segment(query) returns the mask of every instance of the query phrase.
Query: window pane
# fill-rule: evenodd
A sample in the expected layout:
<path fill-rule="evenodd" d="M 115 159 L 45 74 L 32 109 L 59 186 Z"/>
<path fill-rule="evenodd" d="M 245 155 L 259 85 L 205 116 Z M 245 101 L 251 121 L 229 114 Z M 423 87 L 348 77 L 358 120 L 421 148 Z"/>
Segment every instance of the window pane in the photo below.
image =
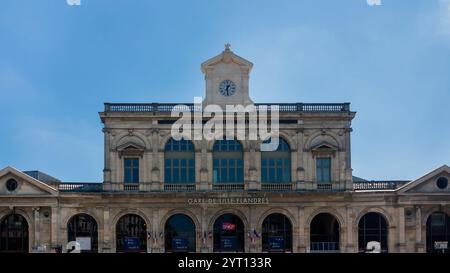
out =
<path fill-rule="evenodd" d="M 291 182 L 291 178 L 290 167 L 291 163 L 289 159 L 285 159 L 284 162 L 284 176 L 283 174 L 284 180 L 282 181 L 287 182 Z"/>
<path fill-rule="evenodd" d="M 221 162 L 220 170 L 221 174 L 220 181 L 222 182 L 226 182 L 227 180 L 227 174 L 228 170 L 227 165 L 228 167 L 227 161 L 226 159 L 222 159 Z"/>
<path fill-rule="evenodd" d="M 193 183 L 195 182 L 195 170 L 194 166 L 193 166 L 189 168 L 189 176 L 188 180 L 189 178 L 188 182 Z"/>
<path fill-rule="evenodd" d="M 132 163 L 133 167 L 139 167 L 139 160 L 137 159 L 132 159 Z"/>
<path fill-rule="evenodd" d="M 238 159 L 237 162 L 237 177 L 236 182 L 243 182 L 244 178 L 243 180 L 243 161 L 242 159 Z"/>
<path fill-rule="evenodd" d="M 139 182 L 139 159 L 135 158 L 125 158 L 124 161 L 124 183 L 135 183 Z"/>
<path fill-rule="evenodd" d="M 133 181 L 134 183 L 138 183 L 139 181 L 139 168 L 134 168 L 133 171 Z"/>
<path fill-rule="evenodd" d="M 270 167 L 269 170 L 269 182 L 273 182 L 275 179 L 275 169 L 274 167 Z"/>
<path fill-rule="evenodd" d="M 131 163 L 132 163 L 130 159 L 124 159 L 124 163 L 125 167 L 131 167 Z"/>
<path fill-rule="evenodd" d="M 331 159 L 329 158 L 317 158 L 316 163 L 316 170 L 317 182 L 331 182 Z"/>
<path fill-rule="evenodd" d="M 230 159 L 229 162 L 229 176 L 228 178 L 229 182 L 236 182 L 236 175 L 237 170 L 236 165 L 236 161 L 232 159 Z"/>
<path fill-rule="evenodd" d="M 125 168 L 124 178 L 124 182 L 127 183 L 131 182 L 131 173 L 129 168 Z"/>
<path fill-rule="evenodd" d="M 172 146 L 173 144 L 173 150 L 175 151 L 179 151 L 180 147 L 180 145 L 179 141 L 173 141 Z"/>
<path fill-rule="evenodd" d="M 187 160 L 183 159 L 181 161 L 181 177 L 180 181 L 182 182 L 186 182 L 187 180 Z"/>

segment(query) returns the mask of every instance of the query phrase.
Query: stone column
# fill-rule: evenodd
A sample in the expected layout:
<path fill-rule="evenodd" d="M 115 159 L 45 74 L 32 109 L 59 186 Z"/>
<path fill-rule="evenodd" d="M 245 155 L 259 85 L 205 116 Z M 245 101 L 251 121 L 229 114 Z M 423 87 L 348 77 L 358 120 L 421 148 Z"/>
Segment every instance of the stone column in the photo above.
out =
<path fill-rule="evenodd" d="M 40 245 L 40 209 L 39 207 L 35 207 L 34 209 L 33 207 L 34 217 L 34 246 L 36 247 Z"/>
<path fill-rule="evenodd" d="M 298 243 L 298 252 L 300 253 L 304 253 L 306 252 L 306 248 L 305 227 L 305 220 L 306 222 L 305 216 L 304 209 L 303 207 L 299 207 L 298 210 L 298 235 L 299 235 L 297 239 Z"/>
<path fill-rule="evenodd" d="M 248 170 L 248 181 L 247 190 L 260 190 L 261 188 L 261 184 L 258 178 L 259 178 L 258 173 L 258 169 L 257 162 L 262 162 L 260 158 L 259 161 L 256 160 L 256 153 L 255 149 L 256 144 L 252 141 L 248 141 L 249 149 L 244 150 L 244 166 L 245 170 Z M 249 166 L 246 169 L 245 162 L 248 162 Z"/>
<path fill-rule="evenodd" d="M 204 243 L 202 239 L 201 246 L 200 251 L 201 253 L 205 253 L 209 251 L 208 244 L 209 239 L 208 236 L 208 223 L 206 222 L 207 218 L 206 212 L 207 214 L 207 209 L 206 207 L 202 207 L 201 212 L 201 226 L 202 238 L 205 236 L 205 241 Z"/>
<path fill-rule="evenodd" d="M 405 218 L 404 209 L 403 207 L 399 207 L 398 210 L 398 222 L 399 220 L 398 227 L 398 232 L 399 236 L 398 243 L 398 249 L 400 253 L 404 253 L 406 249 L 404 248 L 406 247 L 405 240 Z"/>
<path fill-rule="evenodd" d="M 151 190 L 153 191 L 157 191 L 161 190 L 161 185 L 162 185 L 160 180 L 161 178 L 160 161 L 159 148 L 160 144 L 160 138 L 159 129 L 155 129 L 151 132 L 152 134 L 152 145 L 153 143 L 151 158 L 152 156 L 151 177 Z M 162 153 L 162 158 L 164 155 L 164 153 Z"/>
<path fill-rule="evenodd" d="M 347 128 L 345 131 L 345 182 L 345 189 L 348 190 L 353 190 L 352 174 L 351 159 L 351 136 L 352 128 Z"/>
<path fill-rule="evenodd" d="M 159 253 L 162 252 L 162 243 L 164 243 L 164 237 L 160 236 L 162 231 L 160 230 L 159 229 L 159 211 L 160 210 L 156 209 L 152 211 L 151 215 L 153 216 L 152 218 L 151 225 L 147 225 L 147 232 L 153 232 L 153 236 L 155 236 L 154 241 L 156 242 L 151 248 L 149 243 L 148 245 L 147 243 L 147 252 L 155 253 Z M 149 229 L 149 226 L 153 227 L 151 228 L 153 229 Z"/>
<path fill-rule="evenodd" d="M 111 227 L 110 218 L 110 213 L 109 208 L 104 208 L 103 215 L 103 243 L 101 251 L 105 253 L 110 253 L 111 251 L 111 240 L 112 236 L 111 231 L 112 231 Z"/>
<path fill-rule="evenodd" d="M 103 128 L 104 138 L 104 160 L 103 179 L 104 183 L 111 183 L 111 171 L 110 152 L 110 134 L 109 129 L 105 128 Z"/>
<path fill-rule="evenodd" d="M 255 208 L 254 206 L 250 206 L 249 209 L 249 215 L 248 220 L 249 218 L 249 223 L 248 232 L 250 232 L 250 237 L 251 235 L 250 242 L 250 253 L 255 253 L 259 252 L 257 248 L 258 242 L 257 238 L 254 237 L 253 230 L 257 229 L 256 228 L 256 223 L 257 219 L 253 219 L 253 218 L 255 214 L 254 212 Z"/>
<path fill-rule="evenodd" d="M 425 252 L 424 244 L 422 236 L 422 220 L 421 209 L 420 207 L 416 207 L 416 252 L 421 253 Z"/>
<path fill-rule="evenodd" d="M 59 235 L 58 237 L 59 229 L 58 231 L 59 225 L 59 213 L 60 211 L 58 207 L 55 206 L 51 208 L 51 247 L 56 247 L 58 244 L 59 243 L 58 239 Z"/>
<path fill-rule="evenodd" d="M 346 210 L 346 214 L 347 234 L 347 241 L 346 252 L 348 253 L 352 253 L 356 252 L 355 249 L 354 235 L 354 231 L 353 216 L 353 212 L 351 208 L 347 206 Z"/>
<path fill-rule="evenodd" d="M 196 169 L 198 169 L 196 180 L 198 181 L 197 188 L 199 190 L 209 190 L 208 177 L 207 155 L 207 145 L 205 140 L 201 140 L 203 141 L 199 141 L 200 145 L 200 149 L 196 149 L 195 157 L 196 161 Z M 197 166 L 198 163 L 198 168 Z"/>
<path fill-rule="evenodd" d="M 293 166 L 293 171 L 297 171 L 296 178 L 296 183 L 297 181 L 296 189 L 299 190 L 304 189 L 304 185 L 303 185 L 305 178 L 305 173 L 303 155 L 303 141 L 304 143 L 303 129 L 299 129 L 297 132 L 297 146 L 295 150 L 295 154 L 291 155 L 291 157 L 296 156 L 297 158 L 297 166 Z"/>

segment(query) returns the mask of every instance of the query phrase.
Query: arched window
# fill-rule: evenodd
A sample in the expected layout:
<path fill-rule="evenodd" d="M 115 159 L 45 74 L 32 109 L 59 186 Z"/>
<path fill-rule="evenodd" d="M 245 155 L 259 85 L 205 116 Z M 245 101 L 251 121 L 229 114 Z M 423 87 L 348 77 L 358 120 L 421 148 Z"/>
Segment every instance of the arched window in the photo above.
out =
<path fill-rule="evenodd" d="M 195 224 L 189 216 L 182 214 L 175 214 L 168 219 L 165 224 L 165 252 L 196 252 L 196 237 Z"/>
<path fill-rule="evenodd" d="M 10 252 L 13 253 L 27 253 L 29 250 L 29 239 L 28 224 L 25 218 L 18 214 L 11 214 L 6 216 L 1 220 L 0 227 L 0 253 L 6 253 Z"/>
<path fill-rule="evenodd" d="M 274 151 L 265 151 L 261 152 L 261 179 L 262 183 L 291 183 L 291 159 L 290 148 L 287 142 L 283 139 L 279 137 L 279 143 L 278 148 Z"/>
<path fill-rule="evenodd" d="M 166 144 L 165 147 L 164 157 L 165 159 L 165 183 L 173 184 L 180 183 L 195 183 L 195 160 L 194 145 L 190 140 L 186 140 L 182 139 L 178 141 L 171 138 Z"/>
<path fill-rule="evenodd" d="M 263 251 L 274 252 L 292 252 L 292 225 L 289 219 L 285 215 L 278 213 L 273 213 L 266 217 L 263 222 L 262 227 L 262 247 Z"/>
<path fill-rule="evenodd" d="M 321 213 L 316 215 L 311 222 L 310 229 L 310 248 L 311 252 L 339 252 L 339 240 L 340 230 L 339 224 L 336 218 L 332 215 L 328 213 Z"/>
<path fill-rule="evenodd" d="M 374 212 L 369 212 L 362 217 L 359 222 L 358 227 L 358 232 L 359 252 L 368 252 L 372 251 L 368 247 L 368 242 L 376 242 L 380 243 L 381 252 L 388 252 L 388 227 L 385 218 L 381 214 Z"/>
<path fill-rule="evenodd" d="M 426 233 L 426 237 L 427 253 L 450 253 L 450 247 L 449 243 L 450 237 L 450 217 L 446 213 L 442 212 L 435 212 L 430 215 L 427 220 Z"/>
<path fill-rule="evenodd" d="M 127 214 L 120 218 L 116 225 L 116 252 L 146 252 L 147 248 L 147 229 L 146 224 L 143 218 L 137 215 L 133 214 Z"/>
<path fill-rule="evenodd" d="M 82 253 L 83 252 L 98 252 L 98 232 L 97 223 L 94 218 L 89 215 L 85 214 L 77 214 L 70 219 L 67 225 L 68 242 L 72 241 L 76 241 L 80 243 Z"/>
<path fill-rule="evenodd" d="M 243 151 L 242 146 L 240 142 L 236 140 L 218 140 L 214 143 L 213 150 L 213 183 L 235 183 L 239 184 L 244 182 L 243 171 Z"/>
<path fill-rule="evenodd" d="M 244 234 L 244 226 L 242 220 L 237 216 L 233 214 L 224 214 L 217 219 L 214 224 L 214 236 L 213 240 L 214 244 L 214 252 L 244 252 L 244 243 L 245 239 Z"/>

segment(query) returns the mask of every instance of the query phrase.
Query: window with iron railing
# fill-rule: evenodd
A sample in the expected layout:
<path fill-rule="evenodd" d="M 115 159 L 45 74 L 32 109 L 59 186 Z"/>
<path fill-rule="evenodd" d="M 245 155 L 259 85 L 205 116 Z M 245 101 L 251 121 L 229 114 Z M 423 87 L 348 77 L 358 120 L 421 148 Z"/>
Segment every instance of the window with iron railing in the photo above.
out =
<path fill-rule="evenodd" d="M 182 139 L 178 141 L 171 138 L 165 146 L 164 158 L 164 180 L 165 184 L 191 184 L 195 183 L 195 158 L 194 145 L 190 140 L 186 140 Z"/>
<path fill-rule="evenodd" d="M 124 183 L 126 184 L 139 183 L 139 159 L 137 158 L 125 158 L 124 161 Z"/>
<path fill-rule="evenodd" d="M 331 183 L 331 158 L 325 157 L 321 157 L 323 158 L 317 158 L 316 161 L 316 182 L 320 184 L 326 184 Z"/>
<path fill-rule="evenodd" d="M 291 159 L 290 148 L 287 142 L 283 139 L 279 137 L 279 145 L 275 151 L 265 151 L 261 152 L 261 179 L 262 183 L 291 183 Z M 266 141 L 262 143 L 268 143 Z"/>
<path fill-rule="evenodd" d="M 236 184 L 244 182 L 244 175 L 243 171 L 244 167 L 243 158 L 243 151 L 241 143 L 236 140 L 217 140 L 213 147 L 213 183 L 232 183 Z"/>

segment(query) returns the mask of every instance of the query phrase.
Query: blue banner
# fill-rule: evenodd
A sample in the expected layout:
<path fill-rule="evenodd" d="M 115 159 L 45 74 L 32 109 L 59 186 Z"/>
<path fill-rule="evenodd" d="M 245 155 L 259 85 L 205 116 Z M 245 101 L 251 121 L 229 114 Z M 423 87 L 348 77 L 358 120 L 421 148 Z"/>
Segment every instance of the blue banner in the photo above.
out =
<path fill-rule="evenodd" d="M 188 251 L 188 240 L 185 238 L 179 237 L 175 237 L 173 238 L 172 239 L 172 250 L 175 251 L 181 252 Z"/>
<path fill-rule="evenodd" d="M 127 251 L 139 251 L 140 249 L 140 238 L 138 237 L 125 237 L 124 240 L 124 250 Z"/>
<path fill-rule="evenodd" d="M 232 251 L 236 250 L 237 240 L 236 236 L 222 236 L 220 242 L 221 250 L 224 251 Z"/>
<path fill-rule="evenodd" d="M 283 236 L 269 236 L 268 239 L 269 247 L 270 249 L 279 250 L 277 249 L 281 250 L 285 248 L 285 240 Z"/>

